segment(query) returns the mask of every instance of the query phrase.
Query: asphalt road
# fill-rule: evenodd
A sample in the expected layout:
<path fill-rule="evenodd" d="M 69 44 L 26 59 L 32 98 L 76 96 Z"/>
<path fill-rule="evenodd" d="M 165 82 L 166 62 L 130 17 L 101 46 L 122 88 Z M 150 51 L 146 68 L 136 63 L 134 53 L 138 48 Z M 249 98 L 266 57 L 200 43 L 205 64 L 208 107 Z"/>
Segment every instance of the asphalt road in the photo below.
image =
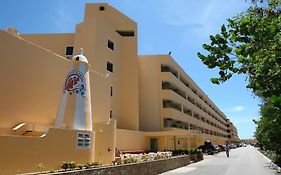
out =
<path fill-rule="evenodd" d="M 222 152 L 215 155 L 209 156 L 204 156 L 204 160 L 196 163 L 191 164 L 187 166 L 163 173 L 160 175 L 274 175 L 276 171 L 269 168 L 269 160 L 267 159 L 252 146 L 248 146 L 230 150 L 230 158 L 227 158 L 225 152 Z"/>

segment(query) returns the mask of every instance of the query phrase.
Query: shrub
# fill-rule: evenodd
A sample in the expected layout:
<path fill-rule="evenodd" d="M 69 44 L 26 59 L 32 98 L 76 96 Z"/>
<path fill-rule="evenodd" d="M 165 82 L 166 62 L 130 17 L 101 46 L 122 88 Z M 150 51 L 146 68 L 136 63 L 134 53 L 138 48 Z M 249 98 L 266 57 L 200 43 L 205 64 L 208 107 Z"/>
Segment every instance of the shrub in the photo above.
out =
<path fill-rule="evenodd" d="M 198 149 L 194 148 L 193 147 L 190 151 L 190 154 L 197 154 L 198 153 Z"/>
<path fill-rule="evenodd" d="M 173 156 L 184 155 L 188 155 L 189 153 L 190 152 L 186 149 L 179 149 L 177 150 L 172 150 L 172 154 Z"/>
<path fill-rule="evenodd" d="M 69 169 L 68 162 L 62 162 L 61 168 L 65 170 Z"/>
<path fill-rule="evenodd" d="M 43 163 L 42 162 L 38 164 L 37 167 L 39 170 L 40 171 L 42 171 L 45 167 Z"/>
<path fill-rule="evenodd" d="M 121 154 L 121 159 L 117 159 L 113 161 L 112 162 L 113 165 L 117 165 L 133 163 L 137 163 L 142 162 L 155 160 L 164 159 L 170 158 L 172 156 L 172 152 L 170 151 L 166 151 L 164 152 L 156 152 L 158 153 L 151 152 L 147 154 Z"/>
<path fill-rule="evenodd" d="M 203 152 L 201 151 L 203 150 L 194 148 L 190 150 L 190 154 L 201 154 Z"/>
<path fill-rule="evenodd" d="M 73 169 L 77 168 L 77 164 L 73 161 L 71 162 L 69 162 L 69 169 Z"/>
<path fill-rule="evenodd" d="M 83 166 L 86 168 L 93 168 L 102 166 L 102 163 L 100 162 L 88 162 Z"/>
<path fill-rule="evenodd" d="M 121 165 L 122 163 L 122 159 L 114 159 L 116 160 L 112 161 L 112 164 L 115 165 Z"/>
<path fill-rule="evenodd" d="M 202 154 L 203 153 L 201 149 L 197 149 L 197 154 Z"/>
<path fill-rule="evenodd" d="M 83 170 L 84 165 L 80 164 L 79 165 L 78 163 L 77 168 L 81 170 L 82 168 Z"/>
<path fill-rule="evenodd" d="M 136 159 L 132 157 L 126 157 L 128 158 L 124 158 L 123 161 L 124 164 L 135 163 L 137 163 L 137 159 Z"/>

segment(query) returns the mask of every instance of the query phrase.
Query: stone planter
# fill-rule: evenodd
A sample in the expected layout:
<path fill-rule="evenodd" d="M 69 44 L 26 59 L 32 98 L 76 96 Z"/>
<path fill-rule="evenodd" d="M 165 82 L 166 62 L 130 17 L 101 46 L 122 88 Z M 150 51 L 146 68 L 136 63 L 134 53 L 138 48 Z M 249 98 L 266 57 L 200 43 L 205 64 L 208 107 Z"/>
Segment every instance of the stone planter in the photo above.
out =
<path fill-rule="evenodd" d="M 203 160 L 203 153 L 198 153 L 197 156 L 197 161 L 199 161 Z"/>
<path fill-rule="evenodd" d="M 190 160 L 194 162 L 197 162 L 198 161 L 197 154 L 190 154 Z"/>
<path fill-rule="evenodd" d="M 168 159 L 163 159 L 144 162 L 121 165 L 103 167 L 86 169 L 78 170 L 67 171 L 51 173 L 47 173 L 50 175 L 155 175 L 174 169 L 185 166 L 190 164 L 190 156 L 188 155 L 184 155 L 180 156 L 172 157 Z M 29 173 L 27 174 L 23 174 L 26 175 L 40 175 L 43 173 Z"/>

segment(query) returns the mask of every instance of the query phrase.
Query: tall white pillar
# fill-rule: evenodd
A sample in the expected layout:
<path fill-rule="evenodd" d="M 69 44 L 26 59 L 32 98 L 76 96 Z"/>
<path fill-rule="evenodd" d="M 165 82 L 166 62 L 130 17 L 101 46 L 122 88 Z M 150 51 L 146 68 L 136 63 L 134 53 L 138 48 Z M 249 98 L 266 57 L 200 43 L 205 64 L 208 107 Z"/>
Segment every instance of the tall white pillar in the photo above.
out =
<path fill-rule="evenodd" d="M 55 126 L 57 128 L 63 128 L 72 129 L 85 130 L 92 131 L 92 121 L 91 98 L 90 90 L 89 73 L 89 65 L 86 57 L 82 55 L 77 55 L 72 58 L 69 70 L 65 80 L 64 87 L 62 93 L 59 110 L 57 116 Z"/>

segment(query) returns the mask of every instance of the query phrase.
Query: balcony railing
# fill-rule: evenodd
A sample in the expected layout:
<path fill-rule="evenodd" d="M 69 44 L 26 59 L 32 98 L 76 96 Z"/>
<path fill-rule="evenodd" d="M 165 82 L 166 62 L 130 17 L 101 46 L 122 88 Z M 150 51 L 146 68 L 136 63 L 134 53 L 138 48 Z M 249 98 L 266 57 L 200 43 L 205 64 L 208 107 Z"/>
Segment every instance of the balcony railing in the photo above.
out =
<path fill-rule="evenodd" d="M 166 82 L 162 82 L 162 90 L 171 90 L 179 95 L 185 99 L 186 99 L 186 97 L 185 92 L 184 92 L 180 90 L 176 87 L 171 84 L 172 83 Z"/>
<path fill-rule="evenodd" d="M 161 72 L 169 72 L 173 74 L 177 79 L 178 77 L 178 72 L 170 67 L 171 66 L 161 65 Z"/>

